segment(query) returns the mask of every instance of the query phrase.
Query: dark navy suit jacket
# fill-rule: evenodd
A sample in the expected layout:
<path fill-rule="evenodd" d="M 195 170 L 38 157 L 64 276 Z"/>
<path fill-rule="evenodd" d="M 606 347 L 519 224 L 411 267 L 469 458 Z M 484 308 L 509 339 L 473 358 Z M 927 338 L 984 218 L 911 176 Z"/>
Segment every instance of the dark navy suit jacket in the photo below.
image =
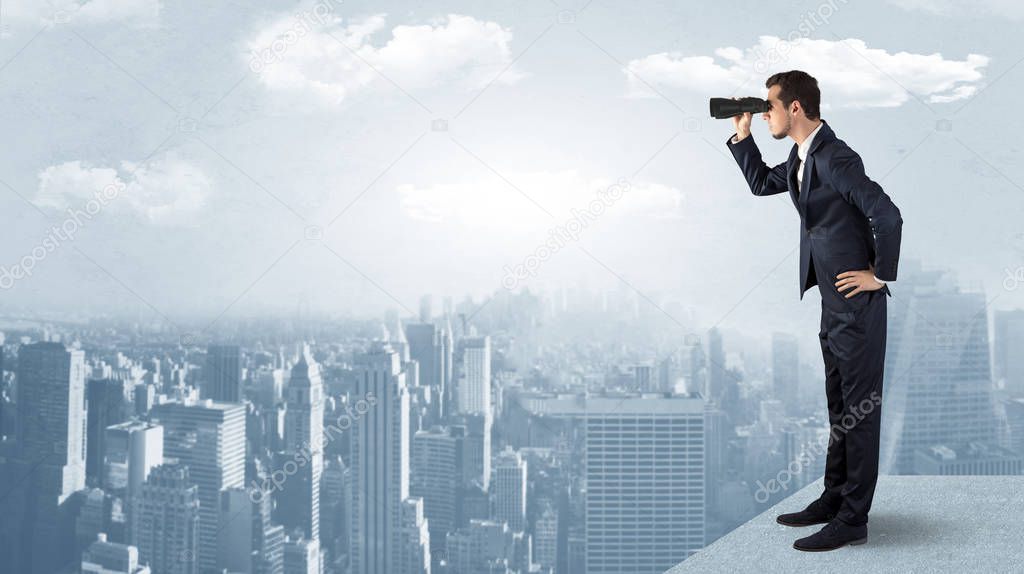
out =
<path fill-rule="evenodd" d="M 765 164 L 751 134 L 734 145 L 729 137 L 727 145 L 740 167 L 753 194 L 759 197 L 788 192 L 800 217 L 800 299 L 808 288 L 820 284 L 818 273 L 831 278 L 827 287 L 819 285 L 843 296 L 850 291 L 839 292 L 835 286 L 837 274 L 852 270 L 867 270 L 873 262 L 875 277 L 885 281 L 896 280 L 901 238 L 902 219 L 900 211 L 879 185 L 866 176 L 861 158 L 822 120 L 823 124 L 808 149 L 800 191 L 797 195 L 798 145 L 794 143 L 787 161 L 774 167 Z M 881 290 L 891 297 L 887 284 Z M 866 293 L 860 293 L 850 299 L 857 299 Z"/>

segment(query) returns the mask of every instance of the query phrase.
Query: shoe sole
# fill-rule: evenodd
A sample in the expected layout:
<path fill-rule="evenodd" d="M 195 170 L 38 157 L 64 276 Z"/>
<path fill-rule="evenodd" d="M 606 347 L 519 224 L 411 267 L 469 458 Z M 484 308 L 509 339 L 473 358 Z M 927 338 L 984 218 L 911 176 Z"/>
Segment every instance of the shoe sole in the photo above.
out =
<path fill-rule="evenodd" d="M 799 547 L 794 543 L 793 547 L 798 550 L 809 552 L 818 552 L 835 550 L 847 545 L 853 546 L 856 545 L 861 545 L 867 543 L 867 537 L 851 541 L 850 541 L 838 546 L 829 548 L 803 548 Z"/>
<path fill-rule="evenodd" d="M 820 524 L 827 524 L 832 518 L 813 522 L 800 523 L 783 521 L 780 517 L 777 516 L 776 521 L 780 524 L 787 526 L 794 527 L 799 527 L 810 526 Z"/>

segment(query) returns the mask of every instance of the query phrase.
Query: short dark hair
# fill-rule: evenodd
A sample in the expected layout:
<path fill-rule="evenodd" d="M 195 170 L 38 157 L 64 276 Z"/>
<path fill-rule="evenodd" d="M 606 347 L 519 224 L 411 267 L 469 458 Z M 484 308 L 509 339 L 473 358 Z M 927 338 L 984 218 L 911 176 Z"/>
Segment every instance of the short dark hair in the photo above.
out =
<path fill-rule="evenodd" d="M 767 79 L 765 86 L 770 89 L 774 85 L 780 85 L 779 98 L 787 109 L 794 100 L 799 101 L 806 117 L 810 119 L 818 119 L 820 115 L 820 91 L 816 79 L 805 72 L 798 70 L 775 73 Z"/>

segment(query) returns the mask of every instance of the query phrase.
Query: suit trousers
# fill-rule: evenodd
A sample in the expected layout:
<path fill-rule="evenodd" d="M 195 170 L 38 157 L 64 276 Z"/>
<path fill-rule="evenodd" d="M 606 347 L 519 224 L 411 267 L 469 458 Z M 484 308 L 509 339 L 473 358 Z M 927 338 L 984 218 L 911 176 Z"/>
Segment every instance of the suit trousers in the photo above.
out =
<path fill-rule="evenodd" d="M 882 392 L 887 324 L 887 296 L 882 290 L 861 292 L 846 301 L 840 301 L 837 289 L 826 282 L 823 288 L 819 282 L 822 299 L 822 310 L 819 336 L 825 369 L 825 385 L 830 431 L 825 468 L 823 501 L 837 512 L 837 517 L 848 524 L 859 525 L 867 523 L 878 474 Z"/>

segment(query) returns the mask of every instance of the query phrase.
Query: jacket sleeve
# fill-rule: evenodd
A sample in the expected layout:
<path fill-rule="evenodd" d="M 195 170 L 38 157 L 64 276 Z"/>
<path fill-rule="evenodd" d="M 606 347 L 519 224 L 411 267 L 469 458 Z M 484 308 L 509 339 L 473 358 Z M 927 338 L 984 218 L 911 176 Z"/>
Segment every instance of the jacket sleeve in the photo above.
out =
<path fill-rule="evenodd" d="M 880 279 L 887 281 L 896 281 L 903 222 L 900 211 L 880 185 L 866 176 L 860 156 L 846 145 L 838 147 L 828 163 L 833 188 L 837 190 L 844 199 L 856 207 L 866 216 L 872 231 L 875 247 L 874 273 Z"/>
<path fill-rule="evenodd" d="M 727 145 L 737 162 L 754 196 L 772 195 L 788 191 L 787 174 L 787 163 L 784 162 L 772 168 L 768 167 L 763 160 L 760 152 L 753 140 L 752 133 L 737 143 L 732 143 L 732 136 L 726 141 Z"/>

